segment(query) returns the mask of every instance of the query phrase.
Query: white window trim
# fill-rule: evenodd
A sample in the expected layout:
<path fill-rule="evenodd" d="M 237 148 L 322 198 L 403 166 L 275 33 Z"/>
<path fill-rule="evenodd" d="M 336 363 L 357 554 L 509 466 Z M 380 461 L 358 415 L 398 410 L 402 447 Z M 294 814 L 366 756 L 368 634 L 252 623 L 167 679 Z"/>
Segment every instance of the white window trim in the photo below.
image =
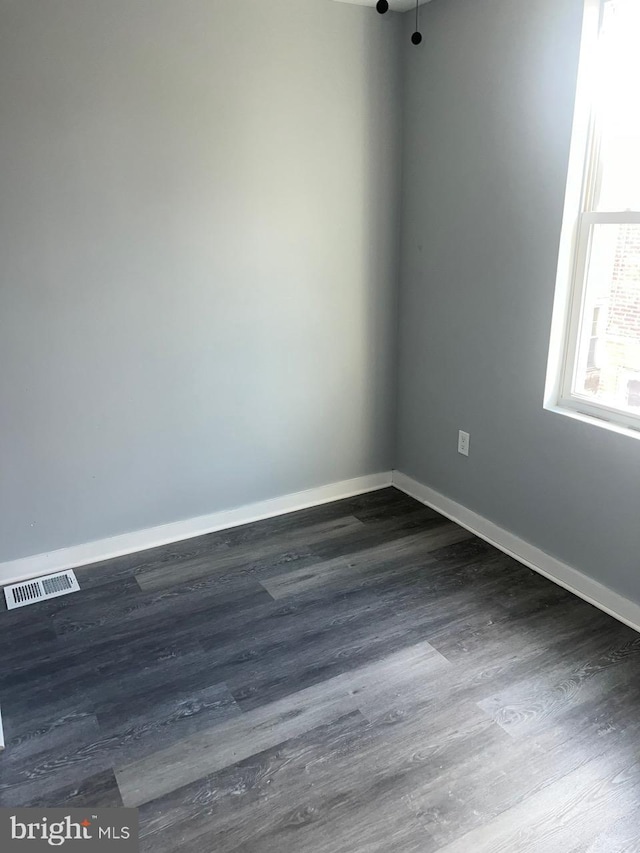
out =
<path fill-rule="evenodd" d="M 640 223 L 640 212 L 592 212 L 588 195 L 595 182 L 589 179 L 596 166 L 593 157 L 586 157 L 595 131 L 592 110 L 594 59 L 598 43 L 602 0 L 585 0 L 576 94 L 558 264 L 543 408 L 640 439 L 640 417 L 623 410 L 584 398 L 571 391 L 571 385 L 575 369 L 586 283 L 585 273 L 592 230 L 595 224 Z"/>

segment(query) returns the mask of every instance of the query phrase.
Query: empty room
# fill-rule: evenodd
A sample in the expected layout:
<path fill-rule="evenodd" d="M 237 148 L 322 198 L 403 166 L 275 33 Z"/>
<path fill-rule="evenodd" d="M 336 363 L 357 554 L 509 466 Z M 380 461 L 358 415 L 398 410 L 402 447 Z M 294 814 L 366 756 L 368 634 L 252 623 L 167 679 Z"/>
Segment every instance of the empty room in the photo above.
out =
<path fill-rule="evenodd" d="M 0 850 L 56 849 L 204 853 L 640 853 L 640 50 L 640 0 L 0 0 Z"/>

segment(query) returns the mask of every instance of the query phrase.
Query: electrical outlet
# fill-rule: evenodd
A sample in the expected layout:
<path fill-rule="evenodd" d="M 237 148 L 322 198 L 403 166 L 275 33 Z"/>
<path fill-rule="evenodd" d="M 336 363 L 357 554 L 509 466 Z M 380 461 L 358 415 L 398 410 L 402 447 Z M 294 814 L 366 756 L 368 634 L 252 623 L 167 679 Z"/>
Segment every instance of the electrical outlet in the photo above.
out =
<path fill-rule="evenodd" d="M 469 456 L 470 440 L 470 434 L 461 430 L 460 429 L 458 439 L 458 452 L 465 456 Z"/>

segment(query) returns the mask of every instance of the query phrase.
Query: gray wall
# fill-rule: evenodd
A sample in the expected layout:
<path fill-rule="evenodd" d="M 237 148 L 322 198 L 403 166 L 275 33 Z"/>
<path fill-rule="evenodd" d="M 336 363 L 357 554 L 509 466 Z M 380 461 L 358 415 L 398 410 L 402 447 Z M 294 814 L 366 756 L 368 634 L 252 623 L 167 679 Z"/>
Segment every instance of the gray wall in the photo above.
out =
<path fill-rule="evenodd" d="M 367 9 L 309 0 L 0 0 L 0 561 L 193 516 L 389 468 L 392 463 L 397 240 L 400 18 L 381 18 Z"/>
<path fill-rule="evenodd" d="M 406 79 L 398 449 L 396 467 L 617 590 L 640 601 L 640 441 L 542 410 L 542 405 L 580 36 L 582 0 L 435 0 L 422 12 L 425 41 L 421 49 L 406 48 Z M 471 432 L 471 456 L 467 459 L 457 454 L 457 431 L 461 428 Z M 412 28 L 407 19 L 405 39 Z"/>

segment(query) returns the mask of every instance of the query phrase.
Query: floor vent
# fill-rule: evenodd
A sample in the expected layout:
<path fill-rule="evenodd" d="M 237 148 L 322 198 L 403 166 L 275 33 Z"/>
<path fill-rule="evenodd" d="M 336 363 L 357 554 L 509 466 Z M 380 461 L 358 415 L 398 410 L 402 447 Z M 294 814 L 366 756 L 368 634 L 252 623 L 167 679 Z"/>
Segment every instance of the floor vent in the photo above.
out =
<path fill-rule="evenodd" d="M 11 585 L 4 588 L 6 603 L 9 610 L 52 598 L 79 591 L 80 588 L 74 572 L 71 570 L 62 572 Z"/>

